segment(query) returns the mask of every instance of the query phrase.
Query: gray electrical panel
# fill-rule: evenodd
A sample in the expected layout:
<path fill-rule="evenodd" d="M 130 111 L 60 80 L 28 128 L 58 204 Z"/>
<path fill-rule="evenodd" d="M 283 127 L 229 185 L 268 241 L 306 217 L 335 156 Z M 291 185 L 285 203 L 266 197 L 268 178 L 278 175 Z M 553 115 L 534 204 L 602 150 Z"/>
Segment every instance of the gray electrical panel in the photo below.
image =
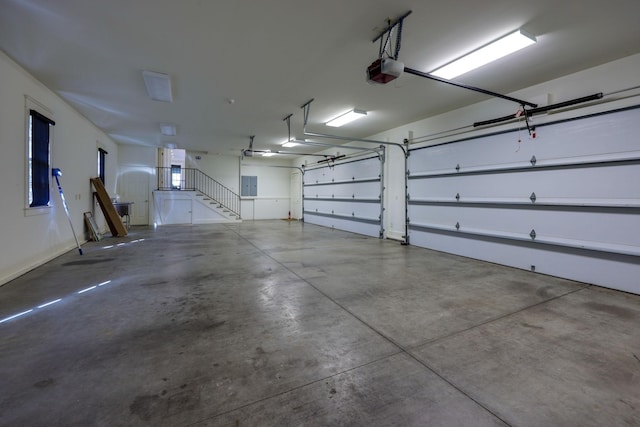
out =
<path fill-rule="evenodd" d="M 246 197 L 257 197 L 257 176 L 241 176 L 241 196 Z"/>

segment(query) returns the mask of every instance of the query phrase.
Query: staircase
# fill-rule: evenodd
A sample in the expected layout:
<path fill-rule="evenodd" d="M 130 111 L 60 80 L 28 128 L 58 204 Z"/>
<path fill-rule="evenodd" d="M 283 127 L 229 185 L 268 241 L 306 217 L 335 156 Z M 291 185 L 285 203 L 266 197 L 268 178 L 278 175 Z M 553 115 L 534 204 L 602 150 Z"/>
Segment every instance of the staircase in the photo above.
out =
<path fill-rule="evenodd" d="M 212 208 L 216 210 L 221 214 L 229 219 L 240 220 L 240 215 L 232 211 L 231 210 L 202 192 L 196 191 L 195 194 L 195 200 L 203 204 L 208 204 Z"/>
<path fill-rule="evenodd" d="M 190 222 L 195 223 L 227 221 L 224 222 L 233 222 L 240 221 L 240 196 L 200 170 L 191 168 L 157 167 L 157 189 L 155 197 L 162 218 L 162 213 L 174 215 L 176 211 L 181 218 L 180 223 Z M 185 220 L 187 216 L 192 217 L 191 221 Z M 207 215 L 207 210 L 215 215 Z M 161 217 L 161 223 L 166 223 Z"/>

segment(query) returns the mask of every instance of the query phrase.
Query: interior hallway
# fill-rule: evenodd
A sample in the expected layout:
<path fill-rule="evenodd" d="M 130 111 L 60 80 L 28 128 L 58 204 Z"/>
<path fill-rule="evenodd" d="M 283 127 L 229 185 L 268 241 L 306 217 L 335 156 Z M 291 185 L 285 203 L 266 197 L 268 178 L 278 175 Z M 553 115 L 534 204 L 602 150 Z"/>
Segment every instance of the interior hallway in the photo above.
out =
<path fill-rule="evenodd" d="M 29 310 L 33 311 L 0 324 L 0 426 L 184 426 L 305 425 L 536 426 L 640 426 L 640 297 L 400 244 L 296 222 L 262 221 L 228 225 L 133 227 L 129 236 L 84 244 L 82 257 L 74 250 L 0 288 L 0 320 Z"/>

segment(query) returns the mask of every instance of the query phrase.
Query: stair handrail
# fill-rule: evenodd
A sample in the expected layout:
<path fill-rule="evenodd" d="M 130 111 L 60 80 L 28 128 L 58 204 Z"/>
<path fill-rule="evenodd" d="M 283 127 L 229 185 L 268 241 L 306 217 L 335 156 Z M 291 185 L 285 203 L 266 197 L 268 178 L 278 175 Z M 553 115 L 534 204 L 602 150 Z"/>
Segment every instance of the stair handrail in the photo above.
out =
<path fill-rule="evenodd" d="M 196 168 L 181 168 L 177 169 L 170 167 L 157 167 L 157 190 L 173 190 L 196 191 L 215 202 L 221 207 L 240 218 L 240 195 L 200 170 Z M 172 173 L 174 170 L 179 171 L 179 179 L 173 180 Z"/>

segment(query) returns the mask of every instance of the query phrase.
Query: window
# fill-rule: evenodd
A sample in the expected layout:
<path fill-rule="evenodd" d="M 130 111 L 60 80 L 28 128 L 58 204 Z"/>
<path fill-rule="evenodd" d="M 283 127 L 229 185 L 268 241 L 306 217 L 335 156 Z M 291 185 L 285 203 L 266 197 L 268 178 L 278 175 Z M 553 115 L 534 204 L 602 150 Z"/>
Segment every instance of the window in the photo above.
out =
<path fill-rule="evenodd" d="M 98 171 L 98 175 L 104 185 L 106 185 L 105 176 L 106 156 L 108 152 L 101 148 L 98 148 L 98 156 L 97 161 Z"/>
<path fill-rule="evenodd" d="M 47 117 L 30 108 L 29 113 L 28 138 L 28 206 L 32 208 L 37 207 L 49 206 L 50 200 L 50 127 L 55 126 L 55 122 Z"/>
<path fill-rule="evenodd" d="M 179 190 L 181 187 L 181 166 L 179 165 L 171 165 L 171 188 Z"/>

